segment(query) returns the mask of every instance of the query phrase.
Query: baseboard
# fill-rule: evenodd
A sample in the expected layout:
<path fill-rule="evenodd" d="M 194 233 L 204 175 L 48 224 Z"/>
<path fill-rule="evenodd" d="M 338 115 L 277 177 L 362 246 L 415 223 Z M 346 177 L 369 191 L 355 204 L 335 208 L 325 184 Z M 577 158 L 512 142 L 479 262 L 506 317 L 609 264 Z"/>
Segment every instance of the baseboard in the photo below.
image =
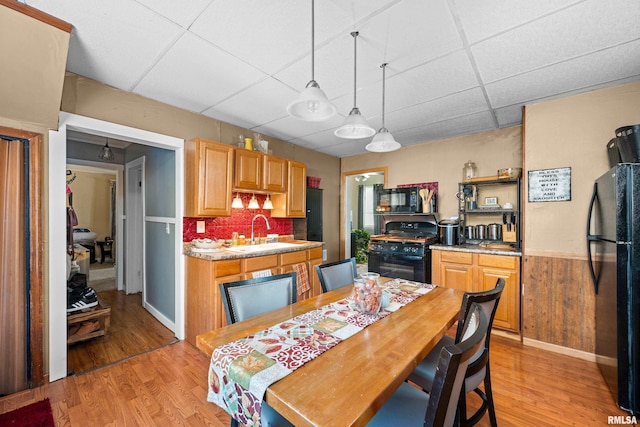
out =
<path fill-rule="evenodd" d="M 150 314 L 171 331 L 175 334 L 175 323 L 169 319 L 147 302 L 144 302 L 144 307 Z"/>
<path fill-rule="evenodd" d="M 499 336 L 517 341 L 522 342 L 522 338 L 520 334 L 521 333 L 512 332 L 504 330 L 498 329 L 494 327 L 492 330 L 491 334 L 495 336 Z"/>
<path fill-rule="evenodd" d="M 523 345 L 525 345 L 561 354 L 573 357 L 592 362 L 596 363 L 596 358 L 595 354 L 554 344 L 540 341 L 528 338 L 523 338 Z"/>

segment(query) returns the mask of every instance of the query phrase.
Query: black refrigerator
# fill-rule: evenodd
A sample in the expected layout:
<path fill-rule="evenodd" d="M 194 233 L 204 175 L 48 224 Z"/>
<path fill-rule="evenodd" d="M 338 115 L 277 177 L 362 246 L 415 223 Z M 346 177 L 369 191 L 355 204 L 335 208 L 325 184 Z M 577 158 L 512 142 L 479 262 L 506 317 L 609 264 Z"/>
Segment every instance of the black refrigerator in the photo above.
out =
<path fill-rule="evenodd" d="M 640 415 L 640 395 L 637 390 L 640 385 L 640 163 L 621 163 L 596 180 L 589 208 L 587 228 L 587 240 L 589 263 L 596 296 L 596 359 L 602 373 L 618 405 L 634 415 Z"/>

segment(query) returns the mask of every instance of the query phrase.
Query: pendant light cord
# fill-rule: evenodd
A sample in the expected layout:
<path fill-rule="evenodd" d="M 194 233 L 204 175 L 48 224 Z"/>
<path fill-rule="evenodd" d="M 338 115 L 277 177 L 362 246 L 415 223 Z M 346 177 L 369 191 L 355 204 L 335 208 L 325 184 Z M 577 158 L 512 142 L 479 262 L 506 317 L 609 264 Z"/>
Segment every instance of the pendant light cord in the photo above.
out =
<path fill-rule="evenodd" d="M 356 31 L 355 32 L 351 32 L 351 34 L 354 38 L 354 87 L 353 102 L 353 106 L 356 107 L 356 100 L 357 82 L 356 78 L 357 74 L 357 37 L 360 33 Z"/>
<path fill-rule="evenodd" d="M 387 63 L 382 63 L 381 67 L 383 71 L 382 94 L 382 127 L 384 130 L 385 126 L 385 91 L 386 69 Z"/>
<path fill-rule="evenodd" d="M 314 25 L 315 20 L 314 13 L 314 0 L 312 0 L 312 7 L 311 16 L 312 20 L 311 29 L 311 43 L 312 47 L 311 52 L 311 80 L 313 81 L 315 80 L 314 73 L 314 45 L 315 45 L 314 41 L 315 23 Z"/>

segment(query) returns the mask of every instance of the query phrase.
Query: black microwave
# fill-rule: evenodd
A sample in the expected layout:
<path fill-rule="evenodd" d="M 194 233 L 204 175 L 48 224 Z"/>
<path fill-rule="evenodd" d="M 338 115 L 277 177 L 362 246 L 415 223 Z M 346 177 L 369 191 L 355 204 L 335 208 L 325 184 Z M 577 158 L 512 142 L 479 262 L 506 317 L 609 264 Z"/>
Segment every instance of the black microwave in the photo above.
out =
<path fill-rule="evenodd" d="M 376 213 L 418 213 L 422 212 L 422 200 L 419 194 L 419 187 L 408 187 L 406 188 L 378 189 L 376 192 Z"/>

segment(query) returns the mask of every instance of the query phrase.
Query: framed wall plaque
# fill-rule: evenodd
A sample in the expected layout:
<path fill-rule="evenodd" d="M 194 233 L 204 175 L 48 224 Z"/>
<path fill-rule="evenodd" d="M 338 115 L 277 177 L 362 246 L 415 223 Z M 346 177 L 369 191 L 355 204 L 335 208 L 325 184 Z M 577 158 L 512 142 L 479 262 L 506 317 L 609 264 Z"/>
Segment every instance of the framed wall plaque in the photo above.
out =
<path fill-rule="evenodd" d="M 533 170 L 528 172 L 528 202 L 571 201 L 571 167 L 564 168 L 538 170 Z"/>

